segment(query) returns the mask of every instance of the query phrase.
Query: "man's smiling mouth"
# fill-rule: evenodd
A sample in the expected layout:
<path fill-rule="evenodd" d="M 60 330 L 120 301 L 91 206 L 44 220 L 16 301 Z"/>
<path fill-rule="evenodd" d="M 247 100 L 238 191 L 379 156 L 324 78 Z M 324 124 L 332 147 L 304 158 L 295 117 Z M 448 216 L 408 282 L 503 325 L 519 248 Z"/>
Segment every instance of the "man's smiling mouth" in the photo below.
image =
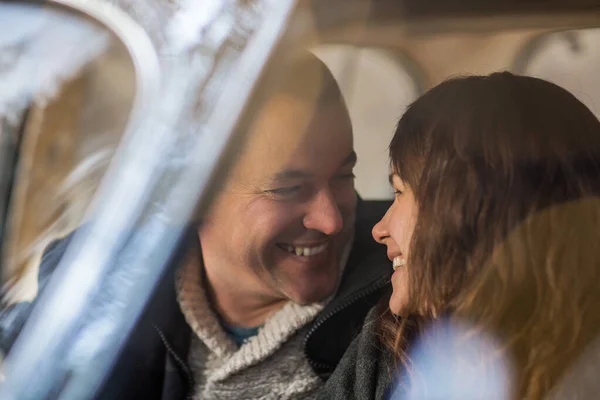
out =
<path fill-rule="evenodd" d="M 323 243 L 316 245 L 308 246 L 306 245 L 302 246 L 298 246 L 290 244 L 285 244 L 281 243 L 276 245 L 283 250 L 300 257 L 308 257 L 317 255 L 325 251 L 328 247 L 328 243 Z"/>

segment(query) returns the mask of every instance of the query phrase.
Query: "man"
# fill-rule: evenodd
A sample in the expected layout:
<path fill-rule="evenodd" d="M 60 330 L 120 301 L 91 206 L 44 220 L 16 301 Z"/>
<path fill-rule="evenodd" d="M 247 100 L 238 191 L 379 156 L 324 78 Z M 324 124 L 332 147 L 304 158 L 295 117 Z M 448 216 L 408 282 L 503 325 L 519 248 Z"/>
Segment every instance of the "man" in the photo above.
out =
<path fill-rule="evenodd" d="M 391 269 L 385 253 L 370 237 L 371 228 L 384 213 L 384 206 L 369 218 L 369 208 L 357 199 L 352 172 L 356 159 L 349 116 L 337 84 L 327 68 L 315 57 L 307 55 L 287 66 L 283 78 L 275 85 L 249 129 L 249 139 L 221 193 L 197 229 L 188 236 L 184 260 L 174 262 L 173 274 L 169 274 L 157 290 L 100 393 L 101 399 L 237 399 L 312 398 L 332 371 L 360 327 L 367 312 L 381 296 L 389 280 Z M 54 245 L 47 251 L 40 268 L 40 276 L 46 276 L 54 268 L 69 239 Z"/>

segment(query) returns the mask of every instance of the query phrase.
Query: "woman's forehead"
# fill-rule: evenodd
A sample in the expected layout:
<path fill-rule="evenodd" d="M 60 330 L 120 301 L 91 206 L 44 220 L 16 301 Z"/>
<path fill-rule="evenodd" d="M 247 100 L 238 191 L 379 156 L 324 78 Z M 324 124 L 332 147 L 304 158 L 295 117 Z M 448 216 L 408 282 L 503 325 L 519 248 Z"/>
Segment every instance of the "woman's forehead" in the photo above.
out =
<path fill-rule="evenodd" d="M 391 185 L 394 185 L 394 183 L 403 183 L 403 181 L 399 172 L 395 167 L 389 175 L 389 181 Z"/>

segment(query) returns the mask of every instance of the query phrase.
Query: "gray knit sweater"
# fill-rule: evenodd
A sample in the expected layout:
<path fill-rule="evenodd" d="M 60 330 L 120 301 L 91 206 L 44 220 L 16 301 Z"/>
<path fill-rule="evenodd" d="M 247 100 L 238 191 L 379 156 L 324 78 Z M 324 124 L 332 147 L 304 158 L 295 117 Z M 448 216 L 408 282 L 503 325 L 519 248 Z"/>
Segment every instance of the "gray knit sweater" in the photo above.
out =
<path fill-rule="evenodd" d="M 250 338 L 239 349 L 223 330 L 218 320 L 208 303 L 202 282 L 201 268 L 198 254 L 190 254 L 179 273 L 177 281 L 178 300 L 184 315 L 194 333 L 188 360 L 195 378 L 194 400 L 207 399 L 298 399 L 313 398 L 317 390 L 322 386 L 322 382 L 309 365 L 303 353 L 303 339 L 309 324 L 323 307 L 322 304 L 303 306 L 290 302 L 266 321 L 257 336 Z"/>

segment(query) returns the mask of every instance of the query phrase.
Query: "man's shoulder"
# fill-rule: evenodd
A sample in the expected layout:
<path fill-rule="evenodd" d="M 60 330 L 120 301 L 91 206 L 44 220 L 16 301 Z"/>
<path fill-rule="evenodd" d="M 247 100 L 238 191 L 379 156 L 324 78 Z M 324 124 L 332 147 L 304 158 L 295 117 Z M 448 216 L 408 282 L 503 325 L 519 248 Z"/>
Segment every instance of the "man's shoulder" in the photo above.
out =
<path fill-rule="evenodd" d="M 46 248 L 44 252 L 39 266 L 38 279 L 38 285 L 45 284 L 56 268 L 69 245 L 72 241 L 75 231 L 66 236 L 52 241 Z"/>
<path fill-rule="evenodd" d="M 22 302 L 10 305 L 4 308 L 0 313 L 0 347 L 3 353 L 6 353 L 12 346 L 30 314 L 36 300 L 29 302 Z M 38 293 L 42 291 L 50 277 L 56 268 L 60 260 L 72 238 L 72 234 L 62 238 L 55 240 L 49 244 L 43 253 L 39 267 L 38 278 Z"/>
<path fill-rule="evenodd" d="M 125 343 L 114 365 L 98 398 L 143 398 L 128 394 L 142 392 L 146 393 L 163 384 L 161 380 L 152 381 L 147 385 L 138 385 L 137 381 L 165 375 L 166 342 L 168 342 L 171 351 L 183 354 L 187 351 L 187 342 L 190 332 L 177 304 L 173 276 L 178 258 L 173 258 L 173 268 L 169 268 L 164 277 L 154 290 L 144 310 Z M 62 259 L 74 239 L 83 228 L 79 228 L 68 236 L 54 241 L 46 247 L 39 266 L 38 279 L 38 296 L 30 303 L 17 303 L 0 312 L 0 348 L 5 355 L 12 347 L 30 314 L 39 296 L 59 266 Z M 168 375 L 178 377 L 180 372 L 176 371 Z M 120 397 L 114 393 L 129 393 Z M 142 377 L 135 380 L 131 377 Z"/>

